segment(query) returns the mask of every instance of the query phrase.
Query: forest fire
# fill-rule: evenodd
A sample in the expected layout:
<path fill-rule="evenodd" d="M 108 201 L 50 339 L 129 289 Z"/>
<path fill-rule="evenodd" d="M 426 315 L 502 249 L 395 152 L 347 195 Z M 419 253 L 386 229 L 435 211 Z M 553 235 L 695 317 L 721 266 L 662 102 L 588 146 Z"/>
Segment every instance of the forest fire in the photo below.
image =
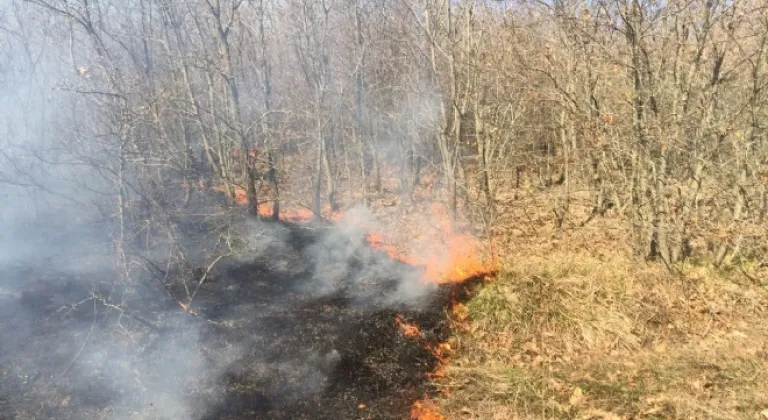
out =
<path fill-rule="evenodd" d="M 281 210 L 279 216 L 280 220 L 297 223 L 312 220 L 315 216 L 311 209 L 305 208 L 298 208 L 300 209 Z M 258 212 L 261 217 L 272 217 L 273 212 L 273 208 L 271 204 L 267 203 L 258 206 Z"/>
<path fill-rule="evenodd" d="M 426 395 L 423 399 L 414 403 L 411 410 L 411 420 L 445 420 L 445 417 L 440 412 L 436 404 Z"/>
<path fill-rule="evenodd" d="M 430 398 L 427 394 L 422 399 L 415 401 L 412 406 L 410 416 L 412 420 L 444 420 L 439 408 Z M 422 346 L 433 355 L 437 361 L 437 365 L 433 371 L 426 375 L 431 378 L 438 378 L 443 376 L 443 370 L 448 361 L 449 354 L 452 350 L 451 346 L 448 342 L 438 343 L 434 343 L 427 341 Z M 419 327 L 413 323 L 405 323 L 398 314 L 395 320 L 404 335 L 407 337 L 415 339 L 421 336 Z"/>
<path fill-rule="evenodd" d="M 419 231 L 414 232 L 409 221 L 403 221 L 402 225 L 403 229 L 398 229 L 397 224 L 386 232 L 370 231 L 366 232 L 366 240 L 371 247 L 385 253 L 391 258 L 413 266 L 422 268 L 424 280 L 440 284 L 461 282 L 470 277 L 481 275 L 494 271 L 494 264 L 487 261 L 479 255 L 483 245 L 472 235 L 457 232 L 451 219 L 443 207 L 433 203 L 429 208 L 429 223 L 422 223 Z M 323 218 L 335 222 L 345 221 L 352 224 L 359 224 L 358 220 L 341 211 L 333 211 L 329 206 L 325 206 L 320 215 L 316 215 L 310 208 L 281 209 L 279 218 L 285 221 L 297 223 L 309 221 L 317 217 Z M 273 208 L 270 202 L 258 205 L 258 214 L 263 217 L 273 217 Z M 248 205 L 248 198 L 244 189 L 235 187 L 235 201 L 240 205 Z M 404 242 L 396 239 L 407 234 L 407 248 L 393 245 Z M 408 249 L 419 251 L 409 253 Z"/>
<path fill-rule="evenodd" d="M 279 219 L 284 221 L 297 223 L 309 221 L 315 218 L 314 212 L 309 208 L 298 208 L 294 209 L 281 209 L 279 215 Z M 249 202 L 246 190 L 241 187 L 235 186 L 234 191 L 235 195 L 234 200 L 237 205 L 241 206 L 245 206 L 249 204 Z M 257 206 L 257 209 L 259 216 L 268 218 L 273 216 L 273 207 L 272 203 L 262 203 Z M 322 210 L 326 213 L 331 213 L 328 206 Z M 220 191 L 224 189 L 221 188 L 215 188 Z"/>
<path fill-rule="evenodd" d="M 411 245 L 411 247 L 420 251 L 412 253 L 403 252 L 395 246 L 383 234 L 376 232 L 368 233 L 367 238 L 368 244 L 373 248 L 384 252 L 391 258 L 423 270 L 422 279 L 426 281 L 435 282 L 439 284 L 460 283 L 471 277 L 483 275 L 495 271 L 494 263 L 486 262 L 480 255 L 481 245 L 478 240 L 469 235 L 445 231 L 435 230 L 415 239 Z"/>
<path fill-rule="evenodd" d="M 400 315 L 398 315 L 394 318 L 396 323 L 402 332 L 405 336 L 410 338 L 419 336 L 421 331 L 419 327 L 415 323 L 409 322 L 404 321 Z"/>
<path fill-rule="evenodd" d="M 344 222 L 362 229 L 366 232 L 366 241 L 370 247 L 383 252 L 390 258 L 421 269 L 422 273 L 422 281 L 440 284 L 459 284 L 473 278 L 487 278 L 488 274 L 496 270 L 495 264 L 488 261 L 481 256 L 482 244 L 474 236 L 459 232 L 443 207 L 435 203 L 429 207 L 428 223 L 413 223 L 401 220 L 385 232 L 377 231 L 348 213 L 332 211 L 327 205 L 320 216 L 308 208 L 290 209 L 281 209 L 279 219 L 296 223 L 307 222 L 318 217 L 337 223 Z M 416 340 L 423 340 L 422 347 L 431 353 L 437 361 L 437 366 L 426 375 L 433 378 L 442 376 L 444 367 L 448 362 L 452 347 L 448 342 L 436 342 L 428 340 L 416 323 L 404 320 L 401 315 L 396 315 L 394 322 L 405 337 Z M 445 420 L 437 406 L 430 398 L 428 394 L 422 399 L 415 401 L 412 406 L 410 415 L 412 420 Z M 466 320 L 467 312 L 466 307 L 453 295 L 450 300 L 451 322 L 459 324 Z M 259 215 L 266 218 L 273 216 L 273 207 L 269 202 L 258 206 Z M 244 190 L 236 188 L 236 203 L 247 206 L 248 200 Z M 408 244 L 400 247 L 394 244 Z M 413 229 L 416 225 L 421 229 Z M 402 223 L 402 229 L 397 228 Z"/>
<path fill-rule="evenodd" d="M 481 244 L 472 236 L 456 233 L 446 218 L 436 217 L 432 220 L 444 220 L 417 240 L 414 249 L 427 250 L 416 254 L 407 254 L 402 252 L 388 242 L 382 233 L 370 233 L 367 238 L 369 245 L 386 253 L 392 258 L 423 269 L 422 277 L 424 281 L 432 281 L 440 284 L 461 283 L 473 277 L 482 277 L 487 279 L 486 275 L 496 270 L 494 264 L 484 261 L 479 255 Z M 423 399 L 414 402 L 411 411 L 411 420 L 444 420 L 439 407 L 426 395 Z M 443 367 L 448 363 L 452 346 L 447 342 L 436 343 L 427 341 L 422 345 L 437 359 L 437 366 L 428 376 L 434 378 L 443 376 Z M 467 319 L 467 309 L 454 294 L 450 300 L 452 322 L 461 323 Z M 404 322 L 398 315 L 395 320 L 405 336 L 411 338 L 421 337 L 418 325 Z M 440 214 L 433 206 L 432 211 L 433 217 Z"/>
<path fill-rule="evenodd" d="M 440 412 L 439 407 L 432 401 L 427 394 L 422 399 L 414 402 L 411 408 L 410 416 L 411 420 L 445 420 Z M 451 346 L 447 343 L 443 343 L 435 344 L 427 342 L 422 346 L 427 350 L 435 357 L 438 362 L 436 369 L 428 375 L 431 377 L 440 377 L 444 366 L 447 362 L 446 356 L 446 352 L 451 350 Z M 414 339 L 421 338 L 421 330 L 415 323 L 409 322 L 405 322 L 400 315 L 396 315 L 395 321 L 404 336 Z"/>

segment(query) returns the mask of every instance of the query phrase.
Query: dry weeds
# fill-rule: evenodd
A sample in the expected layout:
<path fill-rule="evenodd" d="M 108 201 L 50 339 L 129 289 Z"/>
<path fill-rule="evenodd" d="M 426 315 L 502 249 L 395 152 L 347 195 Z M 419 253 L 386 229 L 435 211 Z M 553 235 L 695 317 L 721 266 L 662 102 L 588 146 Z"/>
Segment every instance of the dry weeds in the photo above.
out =
<path fill-rule="evenodd" d="M 604 234 L 591 236 L 580 230 L 578 234 L 560 233 L 536 244 L 509 241 L 505 273 L 483 289 L 469 305 L 470 320 L 467 330 L 455 336 L 457 351 L 441 382 L 445 391 L 441 404 L 447 418 L 476 419 L 702 419 L 768 419 L 768 327 L 764 321 L 768 303 L 768 291 L 739 277 L 692 265 L 683 268 L 682 276 L 669 273 L 663 266 L 630 260 L 618 234 L 609 240 Z"/>

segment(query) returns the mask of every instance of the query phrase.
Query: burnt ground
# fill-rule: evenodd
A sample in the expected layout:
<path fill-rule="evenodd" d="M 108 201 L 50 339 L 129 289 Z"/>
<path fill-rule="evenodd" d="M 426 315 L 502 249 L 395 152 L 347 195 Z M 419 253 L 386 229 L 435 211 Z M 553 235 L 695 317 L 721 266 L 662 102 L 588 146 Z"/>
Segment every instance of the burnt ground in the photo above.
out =
<path fill-rule="evenodd" d="M 266 236 L 260 236 L 260 251 L 237 259 L 223 260 L 204 283 L 194 301 L 195 316 L 182 312 L 174 300 L 148 286 L 129 296 L 122 311 L 91 297 L 116 295 L 120 289 L 102 269 L 71 271 L 44 265 L 5 270 L 0 299 L 0 419 L 402 419 L 408 417 L 412 402 L 433 391 L 425 375 L 439 362 L 423 343 L 444 341 L 450 333 L 446 307 L 468 286 L 445 286 L 428 288 L 408 283 L 419 277 L 415 270 L 391 260 L 357 241 L 339 243 L 337 231 L 276 224 Z M 419 339 L 405 338 L 394 321 L 396 314 L 419 325 L 423 336 Z M 279 241 L 261 241 L 274 235 L 273 228 L 279 228 Z"/>

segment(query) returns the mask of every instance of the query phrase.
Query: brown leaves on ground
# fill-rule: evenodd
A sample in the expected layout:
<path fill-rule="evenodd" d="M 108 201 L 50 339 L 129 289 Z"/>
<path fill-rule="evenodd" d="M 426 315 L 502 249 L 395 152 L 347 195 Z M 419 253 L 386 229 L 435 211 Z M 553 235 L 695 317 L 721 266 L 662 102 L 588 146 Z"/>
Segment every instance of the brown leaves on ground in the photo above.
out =
<path fill-rule="evenodd" d="M 451 395 L 441 401 L 446 418 L 469 419 L 740 419 L 768 418 L 768 328 L 764 320 L 768 305 L 768 290 L 755 285 L 738 284 L 738 279 L 702 267 L 685 267 L 683 276 L 672 275 L 659 265 L 641 263 L 621 256 L 622 252 L 579 252 L 599 245 L 572 242 L 573 238 L 565 237 L 538 256 L 519 248 L 509 257 L 506 273 L 487 285 L 468 306 L 468 331 L 458 333 L 456 354 L 440 383 Z"/>

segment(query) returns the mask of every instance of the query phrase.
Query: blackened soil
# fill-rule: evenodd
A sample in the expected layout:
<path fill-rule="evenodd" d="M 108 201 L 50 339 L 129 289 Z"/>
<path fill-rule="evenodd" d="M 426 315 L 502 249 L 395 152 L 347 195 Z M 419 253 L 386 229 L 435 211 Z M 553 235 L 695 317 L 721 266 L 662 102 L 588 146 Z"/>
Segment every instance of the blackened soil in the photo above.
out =
<path fill-rule="evenodd" d="M 100 279 L 80 279 L 66 273 L 43 274 L 35 269 L 5 274 L 15 279 L 0 298 L 0 419 L 291 419 L 406 419 L 414 401 L 433 391 L 426 376 L 439 362 L 425 344 L 443 342 L 450 334 L 447 312 L 452 300 L 464 300 L 477 278 L 460 285 L 435 287 L 419 299 L 403 298 L 403 283 L 418 277 L 418 273 L 366 247 L 339 243 L 333 231 L 275 224 L 266 231 L 282 238 L 247 258 L 223 261 L 205 281 L 193 303 L 194 316 L 183 312 L 165 293 L 143 291 L 120 312 L 90 297 L 117 293 Z M 394 319 L 398 315 L 421 326 L 422 336 L 417 339 L 404 337 Z M 317 252 L 329 246 L 346 246 L 348 252 L 325 254 L 318 263 Z M 179 287 L 170 293 L 182 301 Z"/>

